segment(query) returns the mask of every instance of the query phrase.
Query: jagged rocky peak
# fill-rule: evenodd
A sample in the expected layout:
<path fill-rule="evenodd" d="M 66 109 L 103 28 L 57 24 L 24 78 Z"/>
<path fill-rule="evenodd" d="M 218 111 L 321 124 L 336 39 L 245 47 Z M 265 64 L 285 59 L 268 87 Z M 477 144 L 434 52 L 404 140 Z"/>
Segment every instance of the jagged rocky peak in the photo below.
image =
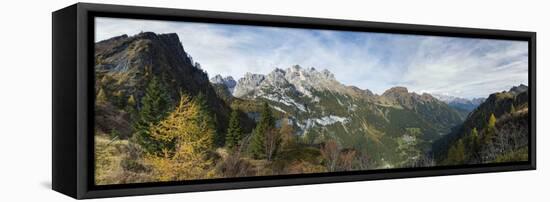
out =
<path fill-rule="evenodd" d="M 135 71 L 139 72 L 150 71 L 152 67 L 154 71 L 158 71 L 159 64 L 169 66 L 178 66 L 176 68 L 181 68 L 189 64 L 193 65 L 191 60 L 184 50 L 177 34 L 173 33 L 163 34 L 157 34 L 153 32 L 142 32 L 132 36 L 123 35 L 104 40 L 96 43 L 95 47 L 96 69 L 110 71 L 116 71 L 120 72 Z"/>
<path fill-rule="evenodd" d="M 288 74 L 287 75 L 287 79 L 294 80 L 296 79 L 305 80 L 319 79 L 326 80 L 335 80 L 334 74 L 329 71 L 330 70 L 324 69 L 318 72 L 314 67 L 308 68 L 303 68 L 299 65 L 295 65 L 287 69 Z"/>
<path fill-rule="evenodd" d="M 528 86 L 527 86 L 523 84 L 518 85 L 520 86 L 515 86 L 511 88 L 509 92 L 515 94 L 519 94 L 528 90 Z"/>
<path fill-rule="evenodd" d="M 399 104 L 406 108 L 411 109 L 415 106 L 419 104 L 435 103 L 442 102 L 437 99 L 431 95 L 432 94 L 426 93 L 418 94 L 414 92 L 409 92 L 407 88 L 399 86 L 395 87 L 393 87 L 385 91 L 382 95 L 382 97 L 384 97 L 389 100 Z"/>
<path fill-rule="evenodd" d="M 96 43 L 95 48 L 95 68 L 98 73 L 98 77 L 106 75 L 115 79 L 124 79 L 124 83 L 128 91 L 133 93 L 138 98 L 143 95 L 142 91 L 147 83 L 151 76 L 161 77 L 167 87 L 184 90 L 190 94 L 194 94 L 200 90 L 213 92 L 213 89 L 208 89 L 209 80 L 208 76 L 190 57 L 185 51 L 177 34 L 173 33 L 161 34 L 157 34 L 153 32 L 142 32 L 131 36 L 123 35 Z M 179 92 L 174 91 L 171 97 L 178 97 Z"/>
<path fill-rule="evenodd" d="M 383 93 L 383 96 L 396 96 L 408 94 L 408 89 L 405 87 L 399 86 L 395 86 L 397 87 L 393 87 L 387 90 Z"/>
<path fill-rule="evenodd" d="M 237 83 L 233 92 L 234 97 L 241 97 L 246 95 L 257 90 L 260 85 L 264 80 L 265 76 L 261 74 L 255 74 L 247 72 L 243 77 L 239 79 Z"/>
<path fill-rule="evenodd" d="M 230 109 L 223 100 L 216 96 L 217 90 L 210 83 L 208 75 L 196 64 L 184 50 L 177 34 L 156 34 L 152 32 L 144 32 L 131 36 L 123 35 L 95 43 L 95 62 L 94 67 L 97 86 L 109 91 L 115 92 L 125 99 L 131 96 L 136 100 L 140 100 L 145 96 L 148 85 L 153 77 L 159 80 L 168 91 L 169 102 L 177 102 L 183 91 L 190 96 L 201 94 L 205 95 L 207 104 L 216 114 L 216 122 L 226 125 Z M 120 120 L 119 116 L 110 116 L 104 119 L 106 124 Z M 108 102 L 104 107 L 115 106 L 115 102 Z M 109 132 L 111 128 L 106 127 L 104 132 Z"/>
<path fill-rule="evenodd" d="M 285 77 L 287 81 L 295 87 L 297 91 L 307 96 L 312 96 L 311 90 L 326 91 L 324 90 L 343 93 L 348 89 L 344 89 L 345 87 L 335 79 L 334 75 L 330 71 L 326 69 L 319 71 L 313 67 L 309 68 L 303 68 L 298 65 L 294 65 L 288 69 Z"/>
<path fill-rule="evenodd" d="M 322 70 L 322 73 L 326 78 L 335 79 L 334 74 L 328 70 L 327 69 L 323 69 L 325 70 Z"/>
<path fill-rule="evenodd" d="M 285 77 L 287 71 L 283 70 L 279 68 L 275 68 L 274 70 L 267 75 L 265 81 L 274 86 L 282 86 L 288 84 L 288 82 Z"/>
<path fill-rule="evenodd" d="M 303 68 L 297 64 L 286 69 L 276 68 L 266 75 L 248 73 L 242 78 L 238 82 L 234 92 L 234 96 L 239 97 L 246 95 L 248 95 L 253 92 L 258 92 L 259 88 L 264 87 L 274 87 L 278 89 L 284 89 L 290 85 L 291 85 L 300 93 L 307 96 L 311 96 L 311 89 L 324 90 L 334 90 L 339 84 L 335 79 L 334 74 L 325 69 L 321 71 L 319 71 L 312 67 L 310 68 Z"/>
<path fill-rule="evenodd" d="M 245 76 L 240 79 L 239 78 L 239 83 L 247 84 L 251 84 L 255 86 L 258 86 L 265 78 L 265 76 L 261 74 L 247 73 L 246 72 Z"/>
<path fill-rule="evenodd" d="M 211 83 L 216 84 L 220 84 L 224 86 L 228 89 L 230 93 L 233 93 L 235 87 L 237 83 L 232 76 L 222 77 L 221 75 L 217 74 L 217 75 L 211 78 L 210 81 Z"/>
<path fill-rule="evenodd" d="M 463 99 L 458 97 L 457 97 L 446 94 L 441 94 L 433 93 L 435 94 L 431 94 L 439 100 L 448 104 L 455 101 L 456 100 Z"/>
<path fill-rule="evenodd" d="M 472 103 L 475 103 L 473 104 L 479 105 L 485 101 L 485 98 L 480 98 L 482 97 L 478 98 L 474 98 L 472 99 Z"/>
<path fill-rule="evenodd" d="M 210 79 L 210 82 L 216 84 L 224 84 L 224 78 L 220 75 L 218 74 L 216 75 Z"/>
<path fill-rule="evenodd" d="M 433 101 L 437 100 L 435 97 L 428 93 L 416 94 L 418 93 L 413 92 L 409 92 L 407 88 L 405 87 L 400 86 L 396 86 L 389 89 L 384 92 L 382 96 L 399 99 L 413 99 L 421 101 Z"/>
<path fill-rule="evenodd" d="M 111 42 L 123 40 L 128 38 L 128 35 L 127 34 L 123 34 L 123 35 L 112 37 L 108 39 L 103 40 L 96 43 L 98 44 L 95 45 L 104 43 L 108 42 Z"/>
<path fill-rule="evenodd" d="M 175 33 L 171 33 L 159 34 L 152 32 L 141 32 L 133 36 L 134 39 L 147 39 L 151 40 L 152 39 L 154 40 L 158 39 L 166 43 L 180 44 L 180 41 L 178 35 Z"/>
<path fill-rule="evenodd" d="M 483 104 L 489 103 L 498 104 L 502 104 L 502 102 L 514 102 L 515 105 L 516 103 L 518 107 L 519 103 L 528 103 L 529 101 L 529 95 L 528 86 L 527 86 L 523 84 L 518 85 L 520 86 L 516 86 L 512 87 L 509 91 L 504 91 L 491 94 L 485 101 Z"/>
<path fill-rule="evenodd" d="M 436 100 L 436 98 L 430 94 L 428 93 L 422 93 L 420 96 L 422 100 L 427 101 L 431 101 Z"/>

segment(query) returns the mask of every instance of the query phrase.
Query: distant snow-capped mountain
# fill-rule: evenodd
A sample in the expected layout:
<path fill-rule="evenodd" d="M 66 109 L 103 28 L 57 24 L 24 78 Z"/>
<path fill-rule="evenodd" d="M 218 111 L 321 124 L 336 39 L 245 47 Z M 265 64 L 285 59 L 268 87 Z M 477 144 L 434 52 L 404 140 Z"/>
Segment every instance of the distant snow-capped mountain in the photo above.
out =
<path fill-rule="evenodd" d="M 433 94 L 431 95 L 442 101 L 449 104 L 450 103 L 459 103 L 468 104 L 470 103 L 479 105 L 483 100 L 485 98 L 476 98 L 470 99 L 453 96 L 449 95 L 437 94 Z"/>
<path fill-rule="evenodd" d="M 463 110 L 469 112 L 473 110 L 482 103 L 484 102 L 485 98 L 476 98 L 470 99 L 453 96 L 448 95 L 436 94 L 432 94 L 434 97 L 441 101 L 446 103 L 452 107 L 456 109 Z"/>

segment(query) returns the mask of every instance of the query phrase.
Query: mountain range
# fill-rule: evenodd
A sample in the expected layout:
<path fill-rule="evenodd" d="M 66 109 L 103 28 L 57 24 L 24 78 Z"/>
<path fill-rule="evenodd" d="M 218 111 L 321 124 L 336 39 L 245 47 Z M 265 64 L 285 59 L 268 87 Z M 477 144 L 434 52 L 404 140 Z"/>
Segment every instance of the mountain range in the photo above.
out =
<path fill-rule="evenodd" d="M 131 37 L 124 35 L 98 42 L 95 47 L 96 95 L 102 91 L 109 96 L 107 102 L 96 103 L 96 132 L 107 133 L 114 130 L 120 131 L 122 137 L 130 137 L 132 130 L 132 116 L 125 107 L 132 99 L 137 102 L 136 110 L 140 109 L 139 101 L 143 98 L 148 83 L 154 78 L 158 78 L 169 91 L 169 96 L 173 106 L 182 92 L 194 97 L 204 95 L 207 105 L 217 124 L 218 146 L 222 146 L 231 110 L 237 110 L 245 133 L 250 133 L 259 117 L 262 103 L 268 103 L 272 109 L 279 125 L 284 118 L 288 118 L 290 124 L 295 130 L 295 135 L 311 145 L 318 145 L 328 139 L 335 139 L 341 147 L 368 154 L 374 168 L 383 168 L 417 166 L 424 154 L 434 151 L 434 143 L 446 139 L 447 146 L 459 137 L 460 132 L 455 132 L 457 128 L 466 129 L 480 119 L 477 114 L 485 114 L 489 111 L 501 115 L 502 108 L 510 107 L 500 102 L 515 103 L 518 107 L 527 99 L 523 93 L 526 86 L 519 86 L 506 93 L 514 96 L 514 100 L 500 99 L 500 94 L 494 94 L 485 100 L 481 99 L 468 100 L 424 93 L 420 94 L 410 91 L 405 87 L 393 87 L 378 95 L 369 90 L 343 84 L 336 79 L 333 73 L 325 69 L 307 68 L 296 65 L 284 69 L 275 68 L 268 74 L 247 73 L 237 81 L 230 75 L 216 75 L 210 78 L 198 63 L 194 62 L 185 50 L 176 34 L 157 34 L 150 32 L 144 32 Z"/>
<path fill-rule="evenodd" d="M 371 154 L 375 162 L 381 166 L 395 166 L 403 163 L 411 157 L 400 155 L 396 148 L 407 144 L 414 145 L 421 153 L 430 149 L 430 143 L 448 133 L 452 127 L 461 123 L 462 119 L 459 113 L 447 104 L 427 93 L 419 94 L 409 91 L 404 87 L 395 87 L 387 90 L 381 95 L 377 95 L 368 90 L 360 89 L 354 86 L 347 86 L 336 80 L 334 74 L 327 70 L 318 70 L 314 68 L 304 68 L 298 65 L 284 69 L 276 68 L 271 72 L 265 75 L 261 74 L 247 73 L 233 86 L 234 82 L 225 82 L 231 78 L 217 75 L 210 80 L 217 84 L 229 83 L 229 86 L 225 86 L 226 92 L 219 95 L 226 97 L 233 88 L 232 95 L 235 99 L 269 103 L 272 108 L 280 114 L 289 118 L 297 130 L 296 135 L 306 138 L 312 143 L 317 143 L 329 138 L 338 140 L 343 147 L 352 148 Z M 257 111 L 244 109 L 251 118 L 257 117 Z"/>
<path fill-rule="evenodd" d="M 446 103 L 453 108 L 459 112 L 463 118 L 464 119 L 466 118 L 468 114 L 476 108 L 482 103 L 484 102 L 485 98 L 474 98 L 470 99 L 453 96 L 448 95 L 436 94 L 432 94 L 433 96 L 442 101 Z"/>

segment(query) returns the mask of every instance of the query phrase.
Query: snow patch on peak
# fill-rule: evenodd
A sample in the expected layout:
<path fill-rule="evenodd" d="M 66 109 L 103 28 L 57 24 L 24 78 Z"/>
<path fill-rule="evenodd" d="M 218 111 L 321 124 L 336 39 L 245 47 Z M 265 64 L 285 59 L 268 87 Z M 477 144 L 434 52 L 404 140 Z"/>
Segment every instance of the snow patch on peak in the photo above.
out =
<path fill-rule="evenodd" d="M 301 130 L 306 131 L 311 128 L 316 126 L 317 125 L 322 126 L 326 126 L 335 124 L 339 123 L 343 126 L 346 131 L 347 129 L 345 125 L 350 121 L 350 118 L 343 117 L 331 115 L 330 116 L 326 116 L 318 118 L 310 118 L 305 120 L 300 123 L 301 122 L 296 122 L 296 124 Z"/>
<path fill-rule="evenodd" d="M 281 103 L 287 106 L 295 107 L 299 109 L 300 111 L 307 112 L 305 107 L 304 105 L 297 102 L 291 98 L 284 96 L 277 96 L 270 94 L 264 94 L 259 96 L 260 97 L 264 98 L 271 101 Z"/>
<path fill-rule="evenodd" d="M 271 105 L 272 108 L 276 110 L 286 114 L 288 112 L 285 111 L 281 108 L 277 106 Z"/>
<path fill-rule="evenodd" d="M 329 116 L 327 116 L 319 118 L 313 119 L 317 124 L 324 126 L 330 125 L 339 122 L 343 124 L 347 123 L 349 120 L 349 118 L 342 117 L 331 115 Z"/>

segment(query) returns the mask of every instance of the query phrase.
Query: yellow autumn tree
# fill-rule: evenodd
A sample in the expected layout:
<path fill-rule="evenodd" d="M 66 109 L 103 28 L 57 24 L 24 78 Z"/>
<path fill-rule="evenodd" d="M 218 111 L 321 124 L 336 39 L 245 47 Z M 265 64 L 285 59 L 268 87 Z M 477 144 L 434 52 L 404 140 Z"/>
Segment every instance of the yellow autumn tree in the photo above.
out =
<path fill-rule="evenodd" d="M 194 179 L 201 179 L 213 177 L 212 161 L 207 156 L 212 147 L 215 130 L 208 121 L 204 121 L 209 117 L 202 117 L 204 113 L 200 111 L 205 109 L 198 103 L 190 98 L 186 95 L 182 95 L 178 105 L 166 118 L 150 128 L 151 137 L 158 141 L 166 143 L 165 145 L 173 145 L 173 148 L 163 148 L 160 155 L 151 154 L 146 156 L 146 162 L 151 165 L 153 178 L 159 181 L 176 181 Z"/>
<path fill-rule="evenodd" d="M 288 116 L 283 119 L 282 119 L 280 131 L 279 130 L 281 137 L 282 141 L 281 142 L 281 147 L 284 149 L 291 149 L 295 147 L 296 145 L 296 137 L 294 134 L 294 129 L 292 125 L 290 124 L 292 123 Z"/>
<path fill-rule="evenodd" d="M 96 102 L 99 104 L 105 104 L 107 101 L 107 96 L 103 88 L 100 88 L 96 96 Z"/>
<path fill-rule="evenodd" d="M 487 145 L 492 143 L 492 141 L 496 135 L 496 118 L 494 114 L 491 114 L 488 121 L 487 126 L 485 130 L 484 138 L 484 144 Z"/>
<path fill-rule="evenodd" d="M 134 96 L 132 95 L 130 95 L 127 101 L 127 105 L 132 108 L 134 108 L 136 105 L 136 101 Z"/>

